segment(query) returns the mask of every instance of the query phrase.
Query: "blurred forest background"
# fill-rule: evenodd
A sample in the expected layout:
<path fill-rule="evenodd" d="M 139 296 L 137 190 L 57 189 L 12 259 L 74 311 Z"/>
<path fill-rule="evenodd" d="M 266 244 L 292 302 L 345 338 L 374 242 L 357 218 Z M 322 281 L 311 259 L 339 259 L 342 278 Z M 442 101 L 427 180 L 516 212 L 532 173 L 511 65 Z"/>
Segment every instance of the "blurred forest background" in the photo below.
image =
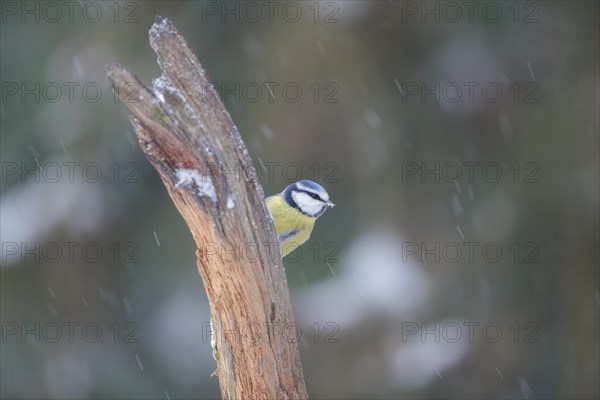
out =
<path fill-rule="evenodd" d="M 0 34 L 2 98 L 0 106 L 2 182 L 1 197 L 1 398 L 215 398 L 220 396 L 207 330 L 210 309 L 196 268 L 192 238 L 157 176 L 137 146 L 125 106 L 116 102 L 103 69 L 115 60 L 135 70 L 148 84 L 160 74 L 148 43 L 148 31 L 156 14 L 170 18 L 207 68 L 247 145 L 267 196 L 300 178 L 313 179 L 324 185 L 337 205 L 320 218 L 309 242 L 285 260 L 306 382 L 310 398 L 598 398 L 599 392 L 599 102 L 599 2 L 593 1 L 506 2 L 441 2 L 361 1 L 315 2 L 81 1 L 76 3 L 2 1 Z"/>

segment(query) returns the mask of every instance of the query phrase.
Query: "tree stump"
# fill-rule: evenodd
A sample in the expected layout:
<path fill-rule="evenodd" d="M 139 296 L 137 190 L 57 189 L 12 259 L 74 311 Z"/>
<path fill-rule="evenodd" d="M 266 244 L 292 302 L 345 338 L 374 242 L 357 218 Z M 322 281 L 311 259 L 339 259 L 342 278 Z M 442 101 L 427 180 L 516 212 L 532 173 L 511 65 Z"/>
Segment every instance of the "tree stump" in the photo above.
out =
<path fill-rule="evenodd" d="M 223 399 L 303 399 L 307 398 L 296 337 L 283 331 L 295 326 L 286 278 L 272 221 L 266 208 L 263 190 L 255 175 L 249 177 L 231 172 L 253 164 L 239 133 L 203 68 L 184 39 L 169 20 L 157 16 L 150 32 L 150 44 L 157 55 L 162 74 L 150 88 L 128 69 L 118 64 L 107 66 L 106 72 L 118 97 L 133 113 L 131 120 L 142 149 L 159 174 L 170 196 L 189 227 L 198 248 L 196 252 L 198 268 L 210 302 L 219 381 Z"/>

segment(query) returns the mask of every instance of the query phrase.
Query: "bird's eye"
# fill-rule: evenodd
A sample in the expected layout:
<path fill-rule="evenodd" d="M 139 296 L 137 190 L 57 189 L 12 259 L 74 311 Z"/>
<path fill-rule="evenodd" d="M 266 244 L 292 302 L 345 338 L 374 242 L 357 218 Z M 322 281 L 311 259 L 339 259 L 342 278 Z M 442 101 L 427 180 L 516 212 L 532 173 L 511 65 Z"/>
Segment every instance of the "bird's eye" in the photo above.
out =
<path fill-rule="evenodd" d="M 314 199 L 319 199 L 319 196 L 317 194 L 311 193 L 310 196 Z"/>

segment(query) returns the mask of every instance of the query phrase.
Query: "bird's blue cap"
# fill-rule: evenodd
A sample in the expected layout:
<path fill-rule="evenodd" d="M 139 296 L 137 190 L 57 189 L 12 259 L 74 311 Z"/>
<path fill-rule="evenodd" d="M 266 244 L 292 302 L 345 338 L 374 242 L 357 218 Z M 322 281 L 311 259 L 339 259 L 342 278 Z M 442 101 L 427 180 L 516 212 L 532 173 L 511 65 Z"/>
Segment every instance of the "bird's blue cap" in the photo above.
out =
<path fill-rule="evenodd" d="M 310 180 L 301 180 L 295 183 L 296 185 L 299 184 L 303 186 L 307 187 L 316 191 L 325 192 L 325 190 L 322 186 L 315 182 Z"/>

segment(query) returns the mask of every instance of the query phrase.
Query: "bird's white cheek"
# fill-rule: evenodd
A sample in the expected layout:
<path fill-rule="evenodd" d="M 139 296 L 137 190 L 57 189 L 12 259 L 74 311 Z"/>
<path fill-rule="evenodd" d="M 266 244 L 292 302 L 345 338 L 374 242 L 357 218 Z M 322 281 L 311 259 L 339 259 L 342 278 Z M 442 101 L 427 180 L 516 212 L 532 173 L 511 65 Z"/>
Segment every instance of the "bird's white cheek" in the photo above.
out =
<path fill-rule="evenodd" d="M 312 216 L 318 214 L 323 206 L 322 202 L 314 199 L 304 193 L 293 193 L 292 196 L 294 200 L 300 209 L 305 213 Z"/>
<path fill-rule="evenodd" d="M 306 213 L 312 216 L 316 215 L 320 212 L 322 208 L 322 204 L 319 202 L 314 202 L 314 204 L 307 205 L 304 209 Z"/>

